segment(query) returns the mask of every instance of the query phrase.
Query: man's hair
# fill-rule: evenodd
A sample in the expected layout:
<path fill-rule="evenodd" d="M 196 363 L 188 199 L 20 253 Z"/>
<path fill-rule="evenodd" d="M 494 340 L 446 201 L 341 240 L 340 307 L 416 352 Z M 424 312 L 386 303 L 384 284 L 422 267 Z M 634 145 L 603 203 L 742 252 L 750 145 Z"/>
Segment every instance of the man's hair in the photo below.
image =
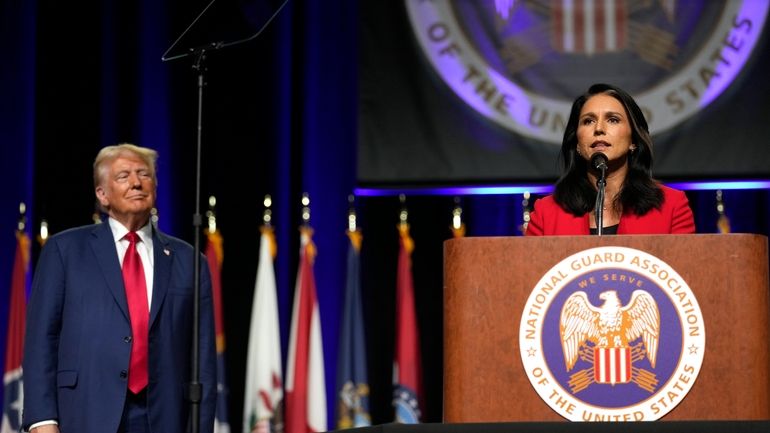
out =
<path fill-rule="evenodd" d="M 153 179 L 156 180 L 156 162 L 159 155 L 155 150 L 126 143 L 105 147 L 100 150 L 95 159 L 93 166 L 94 187 L 98 187 L 105 178 L 108 168 L 108 164 L 117 158 L 123 156 L 134 156 L 139 158 L 143 161 L 150 167 Z"/>

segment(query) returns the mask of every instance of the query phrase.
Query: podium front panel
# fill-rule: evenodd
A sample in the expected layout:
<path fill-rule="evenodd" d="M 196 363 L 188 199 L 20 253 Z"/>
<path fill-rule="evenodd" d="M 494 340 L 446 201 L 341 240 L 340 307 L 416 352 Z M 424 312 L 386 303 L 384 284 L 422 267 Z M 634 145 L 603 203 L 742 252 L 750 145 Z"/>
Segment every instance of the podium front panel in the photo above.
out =
<path fill-rule="evenodd" d="M 767 238 L 759 235 L 722 234 L 716 235 L 513 237 L 461 238 L 445 242 L 444 291 L 444 421 L 453 423 L 476 422 L 557 421 L 564 419 L 546 404 L 530 383 L 522 364 L 518 333 L 524 307 L 530 294 L 540 279 L 556 264 L 568 256 L 590 248 L 615 246 L 637 249 L 657 257 L 675 269 L 690 287 L 700 306 L 706 330 L 706 349 L 700 373 L 692 389 L 662 420 L 770 420 L 770 354 L 768 264 Z"/>

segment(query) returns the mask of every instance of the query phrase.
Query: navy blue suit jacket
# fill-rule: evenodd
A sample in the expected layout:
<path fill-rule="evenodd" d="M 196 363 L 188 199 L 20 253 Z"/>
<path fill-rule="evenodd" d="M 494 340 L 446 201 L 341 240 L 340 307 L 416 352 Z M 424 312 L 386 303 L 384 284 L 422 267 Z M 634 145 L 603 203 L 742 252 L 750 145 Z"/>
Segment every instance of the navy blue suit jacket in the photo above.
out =
<path fill-rule="evenodd" d="M 61 433 L 109 433 L 118 431 L 127 391 L 127 376 L 131 346 L 131 330 L 121 269 L 111 228 L 105 223 L 72 229 L 51 237 L 42 250 L 33 282 L 32 292 L 28 307 L 23 367 L 24 375 L 24 429 L 41 420 L 57 419 Z M 189 414 L 186 390 L 190 375 L 193 296 L 193 249 L 189 244 L 153 230 L 154 269 L 149 331 L 149 380 L 147 395 L 150 428 L 154 432 L 165 433 L 185 432 L 189 427 Z M 210 433 L 213 429 L 216 387 L 215 338 L 210 278 L 207 266 L 202 266 L 201 278 L 200 375 L 203 391 L 201 406 L 201 432 Z"/>

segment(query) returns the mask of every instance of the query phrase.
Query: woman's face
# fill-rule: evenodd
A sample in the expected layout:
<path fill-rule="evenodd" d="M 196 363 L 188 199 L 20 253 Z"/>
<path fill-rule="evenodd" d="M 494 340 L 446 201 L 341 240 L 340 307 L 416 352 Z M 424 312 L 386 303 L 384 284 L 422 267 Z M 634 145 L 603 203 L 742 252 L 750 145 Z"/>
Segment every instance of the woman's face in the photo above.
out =
<path fill-rule="evenodd" d="M 577 131 L 577 151 L 583 159 L 589 160 L 594 153 L 601 152 L 605 154 L 611 162 L 625 158 L 629 151 L 633 150 L 637 147 L 632 141 L 632 129 L 629 117 L 620 101 L 610 95 L 598 94 L 589 98 L 581 109 Z"/>

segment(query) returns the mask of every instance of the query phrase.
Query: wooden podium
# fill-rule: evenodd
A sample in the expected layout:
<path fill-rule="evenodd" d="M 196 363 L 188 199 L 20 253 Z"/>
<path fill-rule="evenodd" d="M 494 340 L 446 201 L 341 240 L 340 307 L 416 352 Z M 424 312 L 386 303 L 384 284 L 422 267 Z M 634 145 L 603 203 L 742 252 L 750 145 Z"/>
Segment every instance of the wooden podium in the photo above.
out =
<path fill-rule="evenodd" d="M 651 254 L 674 268 L 690 287 L 700 306 L 706 328 L 706 348 L 700 373 L 688 395 L 661 420 L 770 420 L 770 308 L 768 278 L 768 244 L 765 236 L 744 234 L 718 235 L 502 237 L 452 239 L 444 244 L 444 423 L 561 421 L 565 420 L 545 403 L 532 386 L 523 367 L 519 346 L 519 328 L 525 303 L 538 282 L 553 266 L 572 254 L 595 247 L 628 247 Z"/>

